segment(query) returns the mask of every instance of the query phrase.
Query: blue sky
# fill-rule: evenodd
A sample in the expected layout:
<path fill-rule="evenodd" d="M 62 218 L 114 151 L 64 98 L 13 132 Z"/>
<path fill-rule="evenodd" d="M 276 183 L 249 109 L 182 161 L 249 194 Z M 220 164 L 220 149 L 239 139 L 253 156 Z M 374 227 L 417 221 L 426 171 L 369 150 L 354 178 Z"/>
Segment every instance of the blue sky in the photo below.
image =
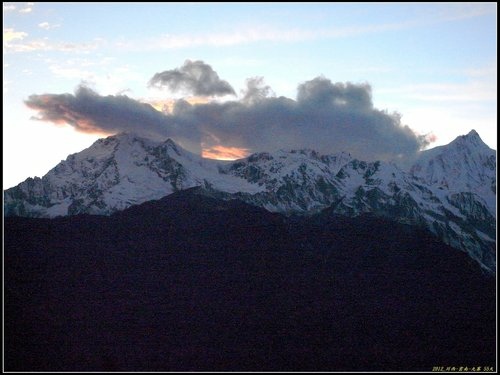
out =
<path fill-rule="evenodd" d="M 180 3 L 8 3 L 3 3 L 4 43 L 4 188 L 11 187 L 31 176 L 41 176 L 69 154 L 82 150 L 104 134 L 79 133 L 72 126 L 31 119 L 38 114 L 23 103 L 32 95 L 73 93 L 82 82 L 100 95 L 125 95 L 137 101 L 153 104 L 179 97 L 183 94 L 147 86 L 154 73 L 180 68 L 188 60 L 201 60 L 232 86 L 240 99 L 248 77 L 262 77 L 278 97 L 296 98 L 298 86 L 321 75 L 335 83 L 370 84 L 374 109 L 401 113 L 401 124 L 408 125 L 415 133 L 435 140 L 429 147 L 447 143 L 474 128 L 489 146 L 496 149 L 497 70 L 496 49 L 496 3 L 401 3 L 397 4 L 329 3 L 188 4 Z M 223 144 L 228 148 L 242 145 Z"/>

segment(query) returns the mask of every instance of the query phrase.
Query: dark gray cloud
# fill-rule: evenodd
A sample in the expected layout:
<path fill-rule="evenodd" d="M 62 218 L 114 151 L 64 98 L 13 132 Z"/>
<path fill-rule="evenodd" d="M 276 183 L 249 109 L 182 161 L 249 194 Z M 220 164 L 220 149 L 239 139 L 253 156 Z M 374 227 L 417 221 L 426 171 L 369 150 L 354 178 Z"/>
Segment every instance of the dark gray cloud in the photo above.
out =
<path fill-rule="evenodd" d="M 217 73 L 213 70 L 211 66 L 201 61 L 194 61 L 186 60 L 184 64 L 181 68 L 156 73 L 149 81 L 149 86 L 160 87 L 166 87 L 173 92 L 181 91 L 183 90 L 197 96 L 213 96 L 236 95 L 235 91 L 229 83 L 220 79 Z"/>
<path fill-rule="evenodd" d="M 370 85 L 366 84 L 338 83 L 334 84 L 329 80 L 323 77 L 318 77 L 310 81 L 301 84 L 298 88 L 297 100 L 305 104 L 308 103 L 313 106 L 321 107 L 325 106 L 328 107 L 332 105 L 339 107 L 345 106 L 357 108 L 359 110 L 366 108 L 370 109 L 372 106 L 371 89 Z"/>
<path fill-rule="evenodd" d="M 109 133 L 128 131 L 151 136 L 170 137 L 193 152 L 200 152 L 202 146 L 208 148 L 218 145 L 248 149 L 253 152 L 305 148 L 315 149 L 323 153 L 334 153 L 340 151 L 349 151 L 353 156 L 366 160 L 388 160 L 411 157 L 426 144 L 425 140 L 414 133 L 409 127 L 402 124 L 399 115 L 374 108 L 371 96 L 371 88 L 368 84 L 334 83 L 322 76 L 298 85 L 297 99 L 269 96 L 271 91 L 261 78 L 249 79 L 243 100 L 237 101 L 227 101 L 222 103 L 190 104 L 184 100 L 177 100 L 171 114 L 158 112 L 148 105 L 136 101 L 126 96 L 101 96 L 86 87 L 79 87 L 74 95 L 68 94 L 56 95 L 50 94 L 30 96 L 26 103 L 31 108 L 39 111 L 39 119 L 59 123 L 65 122 L 82 131 L 103 131 Z"/>
<path fill-rule="evenodd" d="M 124 95 L 115 95 L 102 96 L 85 86 L 79 86 L 74 94 L 52 94 L 32 95 L 24 102 L 29 108 L 38 111 L 38 116 L 33 118 L 38 120 L 61 124 L 69 124 L 79 131 L 87 133 L 104 133 L 111 134 L 128 131 L 147 136 L 171 137 L 184 140 L 183 132 L 188 132 L 187 144 L 194 135 L 195 129 L 190 129 L 188 123 L 181 127 L 175 122 L 173 116 L 166 116 L 148 104 L 139 102 Z"/>
<path fill-rule="evenodd" d="M 246 90 L 242 90 L 243 97 L 242 100 L 244 103 L 253 104 L 263 99 L 271 96 L 274 97 L 275 95 L 272 89 L 267 85 L 265 85 L 263 77 L 253 77 L 247 79 L 246 82 L 247 86 Z"/>

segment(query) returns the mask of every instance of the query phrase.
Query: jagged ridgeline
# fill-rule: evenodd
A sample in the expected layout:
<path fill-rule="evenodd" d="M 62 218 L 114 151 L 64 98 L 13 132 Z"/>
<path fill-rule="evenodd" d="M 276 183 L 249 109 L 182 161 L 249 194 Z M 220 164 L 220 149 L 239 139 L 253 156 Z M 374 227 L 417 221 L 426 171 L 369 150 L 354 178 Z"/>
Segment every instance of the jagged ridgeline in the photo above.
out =
<path fill-rule="evenodd" d="M 312 215 L 328 207 L 333 214 L 355 217 L 365 213 L 428 229 L 446 243 L 467 253 L 489 272 L 494 272 L 496 265 L 496 152 L 485 145 L 474 130 L 447 145 L 424 151 L 412 167 L 405 171 L 393 163 L 357 160 L 345 151 L 325 156 L 312 150 L 298 150 L 258 153 L 236 161 L 226 162 L 204 159 L 183 149 L 171 140 L 159 142 L 129 134 L 121 134 L 99 140 L 86 150 L 70 156 L 41 178 L 29 179 L 4 192 L 4 216 L 17 216 L 49 218 L 87 213 L 107 215 L 150 200 L 158 199 L 178 191 L 199 185 L 219 198 L 228 199 L 236 198 L 272 212 Z"/>

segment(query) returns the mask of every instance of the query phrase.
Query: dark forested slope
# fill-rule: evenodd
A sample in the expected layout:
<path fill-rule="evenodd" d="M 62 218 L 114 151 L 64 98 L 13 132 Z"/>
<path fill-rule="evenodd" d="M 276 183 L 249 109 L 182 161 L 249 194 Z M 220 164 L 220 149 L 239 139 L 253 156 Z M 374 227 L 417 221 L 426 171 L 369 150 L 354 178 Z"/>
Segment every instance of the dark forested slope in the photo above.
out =
<path fill-rule="evenodd" d="M 465 254 L 438 241 L 428 232 L 370 216 L 350 218 L 329 215 L 327 211 L 312 217 L 287 217 L 236 201 L 222 201 L 200 194 L 196 188 L 132 207 L 109 217 L 85 215 L 52 219 L 6 218 L 4 227 L 5 295 L 5 371 L 266 371 L 415 370 L 432 371 L 433 366 L 495 366 L 495 278 L 482 273 L 478 264 Z"/>

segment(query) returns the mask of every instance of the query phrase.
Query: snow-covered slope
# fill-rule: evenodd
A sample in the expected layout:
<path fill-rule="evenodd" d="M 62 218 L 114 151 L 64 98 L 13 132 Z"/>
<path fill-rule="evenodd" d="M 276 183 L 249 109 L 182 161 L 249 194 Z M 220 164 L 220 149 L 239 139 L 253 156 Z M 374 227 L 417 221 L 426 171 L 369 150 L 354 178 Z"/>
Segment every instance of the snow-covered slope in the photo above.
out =
<path fill-rule="evenodd" d="M 100 214 L 108 214 L 149 200 L 158 199 L 178 190 L 200 185 L 208 178 L 214 186 L 229 192 L 239 191 L 256 192 L 259 188 L 239 178 L 218 174 L 218 163 L 204 159 L 181 148 L 172 141 L 157 142 L 126 133 L 98 140 L 90 147 L 79 153 L 70 155 L 66 160 L 61 162 L 42 178 L 30 178 L 13 188 L 6 190 L 4 196 L 4 215 L 14 215 L 38 217 L 53 217 L 61 215 L 72 215 L 81 213 Z"/>
<path fill-rule="evenodd" d="M 29 179 L 15 187 L 4 192 L 4 214 L 38 217 L 51 217 L 81 213 L 108 214 L 149 200 L 158 199 L 173 192 L 195 186 L 200 186 L 222 198 L 237 198 L 275 212 L 311 214 L 327 208 L 334 213 L 353 217 L 365 213 L 371 213 L 405 223 L 426 227 L 447 243 L 468 253 L 486 269 L 494 272 L 496 260 L 495 248 L 496 242 L 496 152 L 485 145 L 474 130 L 447 145 L 424 151 L 408 173 L 393 164 L 379 161 L 371 162 L 360 161 L 343 152 L 331 155 L 322 155 L 312 150 L 279 151 L 272 153 L 258 153 L 233 162 L 222 162 L 205 159 L 184 150 L 172 141 L 158 142 L 138 137 L 132 134 L 121 134 L 97 141 L 90 148 L 68 157 L 42 178 Z"/>
<path fill-rule="evenodd" d="M 356 216 L 362 213 L 372 213 L 376 215 L 391 218 L 403 223 L 425 227 L 435 234 L 449 245 L 465 251 L 485 268 L 490 271 L 495 270 L 496 258 L 496 217 L 490 212 L 485 201 L 479 195 L 467 191 L 452 193 L 426 184 L 409 174 L 402 171 L 395 165 L 378 162 L 372 163 L 353 161 L 339 172 L 341 180 L 344 180 L 347 187 L 345 197 L 335 206 L 335 212 L 350 216 Z"/>
<path fill-rule="evenodd" d="M 311 213 L 328 206 L 338 198 L 340 185 L 336 175 L 343 166 L 351 160 L 351 156 L 343 152 L 333 155 L 322 155 L 312 150 L 295 150 L 287 151 L 281 150 L 272 154 L 268 153 L 258 153 L 232 163 L 220 168 L 221 173 L 239 177 L 262 188 L 262 191 L 255 194 L 240 194 L 240 197 L 248 202 L 264 207 L 271 211 L 290 213 Z"/>
<path fill-rule="evenodd" d="M 496 216 L 496 151 L 489 148 L 481 139 L 477 131 L 473 130 L 466 135 L 460 136 L 449 144 L 421 152 L 420 157 L 410 169 L 410 173 L 428 185 L 439 188 L 452 194 L 466 192 L 476 194 L 484 200 L 491 214 Z"/>

